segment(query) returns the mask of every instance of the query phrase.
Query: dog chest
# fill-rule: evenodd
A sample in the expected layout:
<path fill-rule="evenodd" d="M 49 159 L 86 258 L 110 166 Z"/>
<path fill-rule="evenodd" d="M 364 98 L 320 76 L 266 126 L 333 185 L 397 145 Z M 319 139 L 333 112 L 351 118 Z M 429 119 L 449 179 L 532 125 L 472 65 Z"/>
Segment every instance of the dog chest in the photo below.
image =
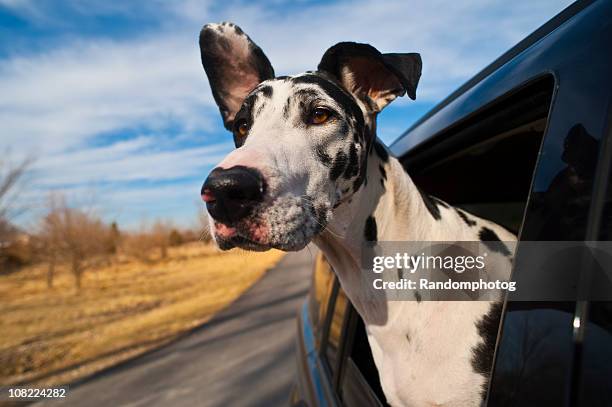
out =
<path fill-rule="evenodd" d="M 380 373 L 381 384 L 392 405 L 451 405 L 464 406 L 477 405 L 480 401 L 482 388 L 487 380 L 472 367 L 473 349 L 483 341 L 478 331 L 477 324 L 490 309 L 491 304 L 487 302 L 427 302 L 405 301 L 403 302 L 389 302 L 389 319 L 386 325 L 367 325 L 368 338 L 376 365 Z"/>

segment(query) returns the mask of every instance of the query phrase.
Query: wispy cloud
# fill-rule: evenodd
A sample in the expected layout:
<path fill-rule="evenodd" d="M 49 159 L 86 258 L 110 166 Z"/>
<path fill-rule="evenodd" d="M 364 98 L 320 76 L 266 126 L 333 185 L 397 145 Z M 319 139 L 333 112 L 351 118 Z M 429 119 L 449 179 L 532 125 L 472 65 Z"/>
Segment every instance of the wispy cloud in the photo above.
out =
<path fill-rule="evenodd" d="M 229 2 L 222 4 L 190 0 L 178 2 L 153 1 L 117 2 L 78 0 L 60 5 L 26 0 L 0 0 L 0 12 L 22 20 L 24 28 L 16 28 L 10 33 L 18 46 L 6 44 L 0 60 L 0 149 L 37 157 L 32 186 L 39 192 L 59 188 L 81 192 L 93 185 L 103 189 L 110 206 L 120 207 L 125 219 L 141 211 L 173 217 L 185 214 L 175 197 L 193 195 L 177 193 L 181 187 L 196 188 L 213 164 L 230 150 L 229 137 L 223 129 L 200 64 L 197 38 L 200 27 L 210 21 L 231 20 L 241 25 L 269 56 L 278 74 L 294 73 L 314 68 L 325 49 L 338 41 L 350 40 L 371 43 L 384 52 L 417 51 L 423 55 L 424 70 L 418 94 L 419 111 L 424 111 L 567 5 L 567 0 L 542 2 L 522 1 L 511 2 L 478 0 L 468 2 L 412 1 L 311 3 L 269 2 Z M 410 125 L 403 114 L 387 115 L 380 128 L 397 129 Z M 184 206 L 191 212 L 194 203 L 189 199 Z"/>
<path fill-rule="evenodd" d="M 34 169 L 39 171 L 41 175 L 37 185 L 46 188 L 53 188 L 68 185 L 79 185 L 85 180 L 96 181 L 102 183 L 132 181 L 164 181 L 198 176 L 204 177 L 206 169 L 220 161 L 231 148 L 231 144 L 223 143 L 201 147 L 186 148 L 175 150 L 160 150 L 151 148 L 157 145 L 154 137 L 143 137 L 124 142 L 120 142 L 104 147 L 84 149 L 73 153 L 63 153 L 44 158 L 35 164 Z M 68 168 L 78 168 L 78 172 L 67 171 Z"/>
<path fill-rule="evenodd" d="M 109 131 L 145 126 L 151 129 L 163 128 L 171 120 L 190 131 L 216 130 L 210 122 L 213 103 L 199 64 L 199 55 L 194 37 L 189 41 L 168 37 L 125 42 L 103 41 L 92 43 L 75 42 L 62 48 L 38 55 L 13 58 L 0 62 L 0 93 L 6 96 L 0 99 L 0 120 L 3 124 L 3 143 L 9 144 L 20 143 L 23 148 L 39 148 L 45 153 L 55 153 Z"/>

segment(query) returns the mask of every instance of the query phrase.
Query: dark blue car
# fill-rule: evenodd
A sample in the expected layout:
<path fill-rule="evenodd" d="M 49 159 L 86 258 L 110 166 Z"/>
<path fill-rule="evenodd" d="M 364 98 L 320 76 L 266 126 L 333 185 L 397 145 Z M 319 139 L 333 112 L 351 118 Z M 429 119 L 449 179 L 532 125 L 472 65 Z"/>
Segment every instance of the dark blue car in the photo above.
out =
<path fill-rule="evenodd" d="M 612 240 L 612 192 L 610 180 L 612 155 L 612 0 L 576 2 L 522 41 L 449 96 L 402 135 L 391 147 L 421 189 L 452 204 L 500 224 L 517 234 L 520 241 L 589 241 Z M 612 406 L 612 302 L 580 300 L 576 301 L 505 302 L 498 336 L 486 406 Z M 350 304 L 325 259 L 319 256 L 316 263 L 309 298 L 302 308 L 298 322 L 297 379 L 291 398 L 292 405 L 326 405 L 369 406 L 386 405 L 361 319 Z M 587 270 L 579 264 L 573 269 L 579 278 Z M 512 279 L 522 278 L 516 269 Z"/>

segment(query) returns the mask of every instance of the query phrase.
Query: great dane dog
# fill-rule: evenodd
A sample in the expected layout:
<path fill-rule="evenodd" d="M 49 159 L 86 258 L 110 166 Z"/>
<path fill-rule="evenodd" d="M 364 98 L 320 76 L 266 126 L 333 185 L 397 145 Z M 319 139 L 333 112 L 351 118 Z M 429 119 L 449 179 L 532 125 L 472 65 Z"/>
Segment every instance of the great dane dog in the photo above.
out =
<path fill-rule="evenodd" d="M 413 53 L 382 54 L 370 45 L 348 42 L 337 43 L 325 52 L 316 70 L 293 76 L 275 76 L 273 68 L 262 50 L 237 26 L 231 23 L 205 24 L 199 38 L 202 62 L 225 126 L 232 133 L 236 148 L 210 173 L 200 192 L 211 217 L 211 232 L 218 246 L 224 250 L 236 247 L 259 251 L 275 248 L 295 252 L 313 241 L 328 259 L 349 299 L 365 322 L 369 341 L 387 401 L 395 406 L 480 406 L 487 385 L 500 313 L 500 303 L 483 301 L 371 301 L 361 290 L 360 257 L 365 241 L 513 241 L 516 237 L 500 226 L 453 207 L 420 191 L 402 167 L 376 136 L 376 115 L 397 97 L 406 94 L 413 100 L 421 73 L 421 57 Z"/>

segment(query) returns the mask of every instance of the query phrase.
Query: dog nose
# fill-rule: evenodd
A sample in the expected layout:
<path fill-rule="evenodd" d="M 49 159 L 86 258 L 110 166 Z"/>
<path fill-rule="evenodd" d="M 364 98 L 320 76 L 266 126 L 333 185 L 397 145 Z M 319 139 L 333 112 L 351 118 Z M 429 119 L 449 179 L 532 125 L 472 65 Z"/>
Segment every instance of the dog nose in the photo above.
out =
<path fill-rule="evenodd" d="M 202 198 L 206 203 L 207 209 L 213 218 L 218 221 L 225 224 L 230 224 L 238 221 L 249 215 L 256 204 L 262 201 L 264 193 L 264 182 L 260 172 L 254 169 L 243 166 L 235 166 L 228 169 L 217 168 L 212 171 L 203 185 L 201 192 Z"/>

